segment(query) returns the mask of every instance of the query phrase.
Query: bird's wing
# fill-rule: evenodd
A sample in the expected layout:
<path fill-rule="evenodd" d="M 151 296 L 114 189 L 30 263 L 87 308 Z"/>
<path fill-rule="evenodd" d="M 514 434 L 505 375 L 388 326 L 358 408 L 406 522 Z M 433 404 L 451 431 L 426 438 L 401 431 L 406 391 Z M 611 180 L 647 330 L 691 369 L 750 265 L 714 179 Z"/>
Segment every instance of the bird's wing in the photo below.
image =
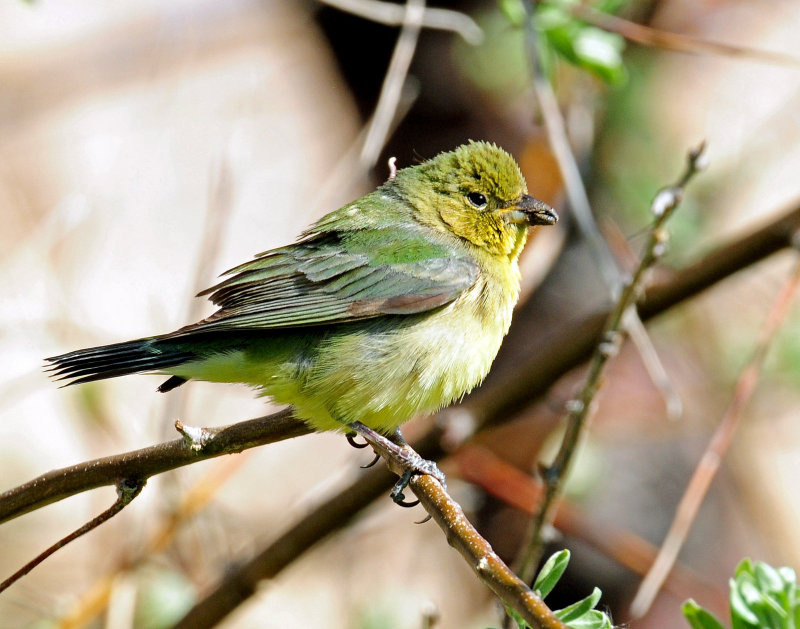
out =
<path fill-rule="evenodd" d="M 328 233 L 268 252 L 253 260 L 229 271 L 230 277 L 200 294 L 206 295 L 221 308 L 208 319 L 182 329 L 178 333 L 205 331 L 236 331 L 323 325 L 348 322 L 384 315 L 404 315 L 426 311 L 450 303 L 477 280 L 479 265 L 465 253 L 437 242 L 420 232 L 398 234 L 398 229 L 374 228 L 344 233 Z"/>

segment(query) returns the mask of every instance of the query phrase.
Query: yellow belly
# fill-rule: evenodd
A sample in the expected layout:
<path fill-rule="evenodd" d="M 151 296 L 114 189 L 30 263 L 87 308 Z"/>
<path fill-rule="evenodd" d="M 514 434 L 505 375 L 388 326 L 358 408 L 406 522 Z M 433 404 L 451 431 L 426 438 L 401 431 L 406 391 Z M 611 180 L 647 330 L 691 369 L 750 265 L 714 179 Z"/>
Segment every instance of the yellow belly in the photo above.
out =
<path fill-rule="evenodd" d="M 508 329 L 513 302 L 505 304 L 501 312 L 492 312 L 488 317 L 484 309 L 486 302 L 480 287 L 437 312 L 405 318 L 409 321 L 396 330 L 382 330 L 380 321 L 361 331 L 335 337 L 321 347 L 314 366 L 304 378 L 291 382 L 265 382 L 261 389 L 280 402 L 293 404 L 299 416 L 319 430 L 342 429 L 342 425 L 356 420 L 380 431 L 393 430 L 416 414 L 433 412 L 459 399 L 482 381 L 488 372 Z"/>

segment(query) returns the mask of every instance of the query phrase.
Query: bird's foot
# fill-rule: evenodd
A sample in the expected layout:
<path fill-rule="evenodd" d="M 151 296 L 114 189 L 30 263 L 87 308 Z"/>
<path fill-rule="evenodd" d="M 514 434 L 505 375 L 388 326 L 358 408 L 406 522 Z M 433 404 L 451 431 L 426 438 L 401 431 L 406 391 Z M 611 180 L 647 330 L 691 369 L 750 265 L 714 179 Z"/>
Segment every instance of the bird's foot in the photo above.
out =
<path fill-rule="evenodd" d="M 362 443 L 356 441 L 357 433 L 353 431 L 345 433 L 345 436 L 349 444 L 354 448 L 359 449 L 367 448 L 370 444 L 366 441 Z"/>
<path fill-rule="evenodd" d="M 445 476 L 434 462 L 423 458 L 409 446 L 398 429 L 390 438 L 366 426 L 360 422 L 353 422 L 347 426 L 355 433 L 361 436 L 375 451 L 386 459 L 390 469 L 400 474 L 400 478 L 391 491 L 391 496 L 395 503 L 401 506 L 408 507 L 415 506 L 420 501 L 406 502 L 404 492 L 413 476 L 419 474 L 426 474 L 435 477 L 446 490 Z M 348 441 L 354 446 L 352 436 L 348 436 Z"/>

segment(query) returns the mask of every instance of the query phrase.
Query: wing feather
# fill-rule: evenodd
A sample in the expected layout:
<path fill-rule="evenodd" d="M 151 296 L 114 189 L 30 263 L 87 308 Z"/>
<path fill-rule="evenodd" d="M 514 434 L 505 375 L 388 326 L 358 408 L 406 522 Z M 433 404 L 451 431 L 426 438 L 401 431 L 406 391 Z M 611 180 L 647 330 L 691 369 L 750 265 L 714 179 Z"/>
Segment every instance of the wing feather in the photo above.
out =
<path fill-rule="evenodd" d="M 398 244 L 396 230 L 366 229 L 344 234 L 324 233 L 318 238 L 307 238 L 293 245 L 262 254 L 253 260 L 230 270 L 227 278 L 199 295 L 207 295 L 220 309 L 204 321 L 182 328 L 176 334 L 199 332 L 288 328 L 342 323 L 393 314 L 410 314 L 426 311 L 449 303 L 475 282 L 479 271 L 477 263 L 464 252 L 434 241 L 420 230 Z"/>

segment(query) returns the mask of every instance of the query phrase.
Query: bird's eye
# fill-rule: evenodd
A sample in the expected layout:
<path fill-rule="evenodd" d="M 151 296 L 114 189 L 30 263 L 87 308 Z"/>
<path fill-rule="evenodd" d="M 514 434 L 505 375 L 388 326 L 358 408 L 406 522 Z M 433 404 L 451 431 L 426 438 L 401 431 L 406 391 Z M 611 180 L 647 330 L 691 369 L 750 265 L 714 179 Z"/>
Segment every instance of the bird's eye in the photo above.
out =
<path fill-rule="evenodd" d="M 477 192 L 471 192 L 467 194 L 467 198 L 473 206 L 479 209 L 484 208 L 487 204 L 487 200 L 484 194 Z"/>

